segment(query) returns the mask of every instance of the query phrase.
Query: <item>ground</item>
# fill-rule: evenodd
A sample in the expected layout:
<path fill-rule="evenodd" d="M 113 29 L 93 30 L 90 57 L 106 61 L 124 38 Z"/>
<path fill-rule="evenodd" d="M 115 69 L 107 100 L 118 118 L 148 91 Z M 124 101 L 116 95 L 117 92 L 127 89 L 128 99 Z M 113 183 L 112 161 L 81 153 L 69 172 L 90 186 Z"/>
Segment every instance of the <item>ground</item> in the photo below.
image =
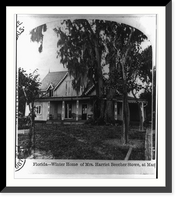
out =
<path fill-rule="evenodd" d="M 105 160 L 124 160 L 130 148 L 132 147 L 132 151 L 128 159 L 131 160 L 145 160 L 145 148 L 144 150 L 145 132 L 139 132 L 135 130 L 131 130 L 129 134 L 129 144 L 125 145 L 121 143 L 121 126 L 95 126 L 83 124 L 84 125 L 52 125 L 37 123 L 35 126 L 35 148 L 33 151 L 32 155 L 26 155 L 26 157 L 31 158 L 70 159 L 82 159 Z M 28 143 L 28 139 L 27 135 L 20 134 L 18 138 L 19 142 L 19 147 L 20 145 L 22 149 L 26 149 Z"/>

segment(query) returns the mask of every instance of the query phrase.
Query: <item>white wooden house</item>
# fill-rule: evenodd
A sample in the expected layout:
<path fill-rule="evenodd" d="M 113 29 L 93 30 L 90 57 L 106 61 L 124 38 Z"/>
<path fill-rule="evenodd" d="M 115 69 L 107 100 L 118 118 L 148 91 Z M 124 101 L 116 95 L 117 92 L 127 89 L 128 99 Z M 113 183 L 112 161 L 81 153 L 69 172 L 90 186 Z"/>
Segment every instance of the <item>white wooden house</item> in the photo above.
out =
<path fill-rule="evenodd" d="M 42 81 L 40 88 L 41 92 L 39 98 L 35 100 L 36 112 L 36 116 L 35 120 L 39 121 L 56 120 L 73 120 L 77 121 L 82 120 L 86 120 L 93 115 L 93 101 L 96 94 L 95 89 L 93 85 L 87 87 L 85 91 L 82 87 L 79 93 L 78 93 L 73 89 L 72 84 L 73 77 L 69 75 L 68 71 L 59 71 L 57 72 L 49 72 Z M 123 116 L 122 109 L 122 95 L 118 94 L 113 101 L 114 103 L 114 116 L 115 120 L 122 120 Z M 129 106 L 130 114 L 130 121 L 139 121 L 139 115 L 138 106 L 134 98 L 128 97 Z M 145 119 L 145 108 L 146 101 L 142 100 L 138 100 L 141 102 L 142 116 L 143 122 Z"/>

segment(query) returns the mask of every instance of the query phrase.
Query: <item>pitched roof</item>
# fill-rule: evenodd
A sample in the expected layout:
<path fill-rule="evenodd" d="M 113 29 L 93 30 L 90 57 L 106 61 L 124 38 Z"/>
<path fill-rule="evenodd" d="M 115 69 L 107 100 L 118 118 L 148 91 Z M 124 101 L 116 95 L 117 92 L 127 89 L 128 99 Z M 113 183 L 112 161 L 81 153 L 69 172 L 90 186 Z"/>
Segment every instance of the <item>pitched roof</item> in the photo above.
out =
<path fill-rule="evenodd" d="M 40 89 L 43 90 L 47 90 L 50 84 L 54 87 L 56 87 L 59 82 L 64 78 L 67 73 L 67 71 L 59 71 L 55 72 L 49 72 L 44 78 L 41 83 Z"/>

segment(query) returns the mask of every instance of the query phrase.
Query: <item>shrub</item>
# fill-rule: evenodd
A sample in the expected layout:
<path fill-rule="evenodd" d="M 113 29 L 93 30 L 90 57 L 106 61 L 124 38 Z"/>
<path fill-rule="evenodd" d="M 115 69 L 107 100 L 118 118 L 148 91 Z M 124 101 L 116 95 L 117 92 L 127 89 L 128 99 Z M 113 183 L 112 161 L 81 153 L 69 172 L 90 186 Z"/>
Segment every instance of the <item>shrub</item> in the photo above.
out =
<path fill-rule="evenodd" d="M 29 117 L 18 117 L 18 127 L 19 131 L 21 129 L 26 129 L 30 128 L 30 121 Z"/>

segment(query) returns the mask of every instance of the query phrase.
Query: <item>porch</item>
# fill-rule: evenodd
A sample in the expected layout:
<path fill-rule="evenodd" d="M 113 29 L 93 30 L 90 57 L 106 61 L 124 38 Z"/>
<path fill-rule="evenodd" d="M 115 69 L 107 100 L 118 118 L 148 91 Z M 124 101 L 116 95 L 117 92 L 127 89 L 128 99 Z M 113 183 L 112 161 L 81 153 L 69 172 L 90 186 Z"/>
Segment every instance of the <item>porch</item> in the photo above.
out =
<path fill-rule="evenodd" d="M 50 101 L 49 104 L 49 110 L 48 121 L 53 121 L 53 123 L 61 123 L 61 121 L 62 121 L 68 124 L 72 124 L 77 121 L 79 121 L 79 123 L 85 123 L 82 121 L 85 121 L 91 117 L 93 113 L 92 114 L 93 101 L 89 99 L 73 99 L 69 98 L 61 101 Z"/>
<path fill-rule="evenodd" d="M 48 120 L 47 119 L 46 124 L 61 125 L 81 125 L 85 123 L 87 121 L 85 120 L 78 120 L 78 121 L 75 119 L 63 119 L 65 120 L 51 119 L 53 120 Z"/>
<path fill-rule="evenodd" d="M 47 123 L 54 124 L 61 124 L 63 120 L 64 124 L 77 124 L 74 122 L 79 122 L 79 124 L 82 124 L 87 120 L 93 117 L 93 98 L 91 97 L 63 97 L 59 98 L 55 97 L 51 98 L 39 99 L 35 102 L 35 106 L 38 108 L 36 113 L 36 117 L 35 120 L 38 121 L 47 121 Z M 141 118 L 143 123 L 146 117 L 145 109 L 146 103 L 145 101 L 141 100 L 140 103 L 141 114 L 140 114 L 138 105 L 135 100 L 131 99 L 128 100 L 129 104 L 129 119 L 131 126 L 134 122 L 138 127 Z M 114 99 L 113 102 L 113 106 L 114 118 L 116 121 L 122 121 L 123 119 L 123 103 L 121 99 Z"/>

